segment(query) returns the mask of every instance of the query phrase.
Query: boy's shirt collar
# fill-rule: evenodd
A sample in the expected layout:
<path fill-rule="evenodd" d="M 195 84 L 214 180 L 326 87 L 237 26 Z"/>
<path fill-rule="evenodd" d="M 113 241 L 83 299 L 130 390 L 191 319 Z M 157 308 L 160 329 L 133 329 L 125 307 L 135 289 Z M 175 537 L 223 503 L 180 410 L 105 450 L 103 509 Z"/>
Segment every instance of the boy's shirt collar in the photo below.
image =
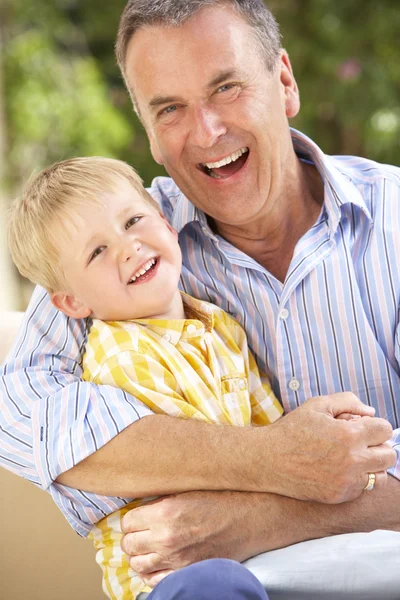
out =
<path fill-rule="evenodd" d="M 203 337 L 206 332 L 212 331 L 214 324 L 214 320 L 216 312 L 221 312 L 221 309 L 206 302 L 198 300 L 181 291 L 186 317 L 185 319 L 136 319 L 131 322 L 139 325 L 155 333 L 166 341 L 175 345 L 182 339 L 189 339 L 195 337 Z"/>

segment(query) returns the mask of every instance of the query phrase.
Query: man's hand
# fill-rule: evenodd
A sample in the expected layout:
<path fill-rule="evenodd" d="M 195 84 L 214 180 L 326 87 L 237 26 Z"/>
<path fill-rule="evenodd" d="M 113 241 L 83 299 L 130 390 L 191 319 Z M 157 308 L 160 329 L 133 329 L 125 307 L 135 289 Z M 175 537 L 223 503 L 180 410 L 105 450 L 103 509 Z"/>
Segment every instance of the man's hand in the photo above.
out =
<path fill-rule="evenodd" d="M 153 587 L 170 572 L 204 559 L 218 557 L 242 561 L 262 552 L 283 547 L 303 541 L 343 533 L 381 529 L 391 529 L 400 531 L 400 518 L 398 508 L 400 501 L 400 482 L 391 476 L 385 489 L 376 488 L 371 492 L 366 492 L 355 502 L 332 505 L 298 501 L 293 499 L 265 493 L 231 492 L 192 492 L 166 497 L 132 510 L 123 517 L 122 528 L 125 534 L 121 546 L 130 557 L 130 565 L 149 586 Z"/>
<path fill-rule="evenodd" d="M 267 492 L 305 500 L 314 500 L 326 503 L 338 503 L 351 500 L 360 495 L 368 480 L 368 473 L 378 473 L 376 486 L 383 487 L 386 477 L 385 471 L 395 463 L 395 451 L 384 444 L 391 436 L 391 426 L 386 420 L 372 418 L 373 409 L 363 404 L 352 393 L 341 393 L 310 400 L 269 427 L 234 427 L 181 419 L 160 415 L 147 416 L 134 423 L 99 450 L 68 471 L 58 476 L 57 483 L 100 494 L 135 498 L 166 495 L 197 490 Z M 347 414 L 361 417 L 349 420 L 337 418 Z"/>
<path fill-rule="evenodd" d="M 251 543 L 256 534 L 256 528 L 250 511 L 264 495 L 248 493 L 226 492 L 190 492 L 172 496 L 164 497 L 132 510 L 123 517 L 122 530 L 127 534 L 123 539 L 121 547 L 130 557 L 130 566 L 147 584 L 153 587 L 170 572 L 204 559 L 222 557 L 240 561 L 247 559 L 254 552 Z"/>
<path fill-rule="evenodd" d="M 363 404 L 352 393 L 340 393 L 329 396 L 311 399 L 270 427 L 276 439 L 275 450 L 268 455 L 269 464 L 264 467 L 275 472 L 275 486 L 268 491 L 302 500 L 312 500 L 332 504 L 353 500 L 361 494 L 368 480 L 368 473 L 376 473 L 376 486 L 382 488 L 387 480 L 386 470 L 394 465 L 396 460 L 396 452 L 385 442 L 391 438 L 392 429 L 389 423 L 383 419 L 372 418 L 373 409 Z M 263 466 L 260 460 L 260 474 L 262 479 Z"/>

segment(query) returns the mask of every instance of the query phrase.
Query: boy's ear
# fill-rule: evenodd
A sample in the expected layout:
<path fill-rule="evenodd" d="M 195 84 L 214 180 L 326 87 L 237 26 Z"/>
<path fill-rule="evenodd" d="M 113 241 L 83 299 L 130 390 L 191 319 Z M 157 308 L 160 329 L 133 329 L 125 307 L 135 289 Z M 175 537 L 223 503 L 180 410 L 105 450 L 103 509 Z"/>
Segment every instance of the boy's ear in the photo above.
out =
<path fill-rule="evenodd" d="M 178 234 L 176 230 L 174 229 L 165 216 L 161 212 L 160 215 L 163 221 L 165 221 L 166 225 L 170 232 L 174 234 L 176 238 L 178 238 Z"/>
<path fill-rule="evenodd" d="M 54 306 L 59 310 L 68 316 L 76 319 L 85 318 L 91 315 L 91 310 L 76 297 L 62 292 L 56 292 L 51 295 L 51 301 Z"/>

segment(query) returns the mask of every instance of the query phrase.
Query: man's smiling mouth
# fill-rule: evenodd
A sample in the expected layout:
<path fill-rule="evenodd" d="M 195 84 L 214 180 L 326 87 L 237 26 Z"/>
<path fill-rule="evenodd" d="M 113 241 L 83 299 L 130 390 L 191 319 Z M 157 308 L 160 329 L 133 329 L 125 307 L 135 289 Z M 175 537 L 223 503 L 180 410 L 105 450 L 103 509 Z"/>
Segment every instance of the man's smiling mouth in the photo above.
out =
<path fill-rule="evenodd" d="M 197 165 L 198 168 L 209 176 L 216 179 L 224 179 L 238 172 L 243 166 L 247 160 L 249 153 L 248 147 L 244 147 L 234 152 L 230 155 L 216 162 L 211 162 L 201 163 Z"/>

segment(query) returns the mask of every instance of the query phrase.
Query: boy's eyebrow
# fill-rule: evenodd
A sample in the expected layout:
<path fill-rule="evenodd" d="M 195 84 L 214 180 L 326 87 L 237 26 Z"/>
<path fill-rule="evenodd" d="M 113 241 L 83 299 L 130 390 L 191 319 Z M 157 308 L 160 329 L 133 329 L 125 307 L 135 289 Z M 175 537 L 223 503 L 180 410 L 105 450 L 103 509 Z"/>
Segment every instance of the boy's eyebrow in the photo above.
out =
<path fill-rule="evenodd" d="M 100 235 L 97 233 L 95 233 L 87 242 L 84 247 L 83 252 L 85 253 L 92 247 L 96 245 L 95 242 L 97 238 L 100 238 Z"/>
<path fill-rule="evenodd" d="M 83 250 L 85 252 L 91 247 L 96 245 L 95 243 L 97 239 L 101 238 L 103 235 L 103 233 L 95 232 L 87 242 L 84 247 Z M 126 217 L 128 215 L 130 215 L 136 212 L 138 210 L 133 206 L 128 206 L 124 208 L 118 213 L 117 217 L 118 219 L 122 219 Z"/>
<path fill-rule="evenodd" d="M 238 76 L 234 70 L 230 69 L 221 72 L 211 79 L 207 85 L 207 89 L 210 89 L 222 83 L 228 79 L 233 78 Z M 149 101 L 148 107 L 152 108 L 156 108 L 163 105 L 168 104 L 172 104 L 180 101 L 179 96 L 167 96 L 157 95 Z"/>

